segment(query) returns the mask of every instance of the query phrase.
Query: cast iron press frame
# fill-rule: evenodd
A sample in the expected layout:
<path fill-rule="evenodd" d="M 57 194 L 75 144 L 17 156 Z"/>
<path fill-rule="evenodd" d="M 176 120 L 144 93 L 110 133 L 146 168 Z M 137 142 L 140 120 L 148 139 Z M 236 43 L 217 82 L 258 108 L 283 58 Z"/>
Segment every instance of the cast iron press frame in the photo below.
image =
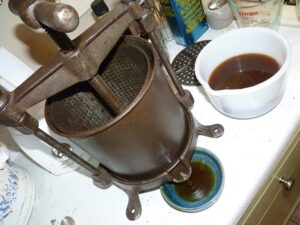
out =
<path fill-rule="evenodd" d="M 24 134 L 32 134 L 40 139 L 91 172 L 95 183 L 102 188 L 106 188 L 113 184 L 121 188 L 128 194 L 129 200 L 127 208 L 127 217 L 132 220 L 137 219 L 141 214 L 141 205 L 139 200 L 138 193 L 158 187 L 159 184 L 167 182 L 183 182 L 189 177 L 191 170 L 189 161 L 196 145 L 197 138 L 199 134 L 217 138 L 223 134 L 223 127 L 219 124 L 208 126 L 203 126 L 196 121 L 190 111 L 193 104 L 193 99 L 190 93 L 182 88 L 176 79 L 174 71 L 155 32 L 156 23 L 151 10 L 154 4 L 150 1 L 140 4 L 136 1 L 127 0 L 99 20 L 79 36 L 72 41 L 64 34 L 73 30 L 78 26 L 79 17 L 72 7 L 62 4 L 54 3 L 54 0 L 28 0 L 22 1 L 10 0 L 9 4 L 11 11 L 19 15 L 27 25 L 35 29 L 41 27 L 45 29 L 61 49 L 53 60 L 39 69 L 13 91 L 9 93 L 0 93 L 0 124 L 18 129 Z M 38 120 L 26 112 L 26 110 L 44 100 L 82 81 L 92 81 L 96 76 L 100 65 L 123 34 L 127 28 L 137 24 L 143 33 L 147 34 L 159 56 L 167 72 L 169 84 L 173 89 L 180 103 L 184 105 L 188 113 L 190 128 L 188 145 L 176 165 L 157 181 L 148 180 L 142 183 L 126 182 L 112 176 L 101 165 L 95 167 L 71 151 L 69 145 L 59 142 L 39 128 Z M 69 18 L 61 18 L 59 13 L 61 9 L 69 11 Z"/>

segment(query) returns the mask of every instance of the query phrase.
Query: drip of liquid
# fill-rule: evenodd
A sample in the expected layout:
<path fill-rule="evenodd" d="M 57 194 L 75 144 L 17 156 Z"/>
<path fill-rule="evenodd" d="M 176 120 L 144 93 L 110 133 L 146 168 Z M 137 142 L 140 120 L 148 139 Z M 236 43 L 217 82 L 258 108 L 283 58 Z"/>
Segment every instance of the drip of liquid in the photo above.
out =
<path fill-rule="evenodd" d="M 192 161 L 191 165 L 192 169 L 192 172 L 190 177 L 186 182 L 178 184 L 174 184 L 175 190 L 178 196 L 179 196 L 183 199 L 189 202 L 195 202 L 207 196 L 213 188 L 215 184 L 215 176 L 211 168 L 211 167 L 206 164 L 199 161 Z"/>

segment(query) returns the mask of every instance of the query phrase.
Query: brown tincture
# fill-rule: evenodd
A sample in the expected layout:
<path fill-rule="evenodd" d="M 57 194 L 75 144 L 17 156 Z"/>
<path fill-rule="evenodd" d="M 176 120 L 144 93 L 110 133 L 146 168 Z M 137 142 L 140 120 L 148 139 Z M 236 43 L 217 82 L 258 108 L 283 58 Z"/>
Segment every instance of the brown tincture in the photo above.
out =
<path fill-rule="evenodd" d="M 274 75 L 280 68 L 280 66 L 276 60 L 269 56 L 261 54 L 245 54 L 236 56 L 228 59 L 219 65 L 212 73 L 209 79 L 209 84 L 211 88 L 215 90 L 232 89 L 240 89 L 250 87 L 260 83 L 268 79 Z"/>
<path fill-rule="evenodd" d="M 206 164 L 199 161 L 192 161 L 191 165 L 192 169 L 192 173 L 190 177 L 186 182 L 174 185 L 175 189 L 175 192 L 183 199 L 189 202 L 195 202 L 207 196 L 213 188 L 215 184 L 215 176 L 211 168 Z"/>

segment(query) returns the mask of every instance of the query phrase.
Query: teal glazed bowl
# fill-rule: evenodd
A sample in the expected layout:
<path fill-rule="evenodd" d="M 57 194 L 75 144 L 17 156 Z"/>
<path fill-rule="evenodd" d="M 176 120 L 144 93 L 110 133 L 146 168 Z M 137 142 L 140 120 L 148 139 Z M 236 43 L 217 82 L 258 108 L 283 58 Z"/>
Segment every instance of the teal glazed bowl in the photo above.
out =
<path fill-rule="evenodd" d="M 181 197 L 176 190 L 176 184 L 178 187 L 178 184 L 168 183 L 160 187 L 161 194 L 166 202 L 172 207 L 180 211 L 185 212 L 197 212 L 202 211 L 210 207 L 217 201 L 221 194 L 223 189 L 224 183 L 224 174 L 222 166 L 218 159 L 213 153 L 208 150 L 203 148 L 197 147 L 191 161 L 193 163 L 199 162 L 203 164 L 210 169 L 214 177 L 214 182 L 209 191 L 206 195 L 200 198 L 195 201 L 190 201 L 186 199 Z"/>

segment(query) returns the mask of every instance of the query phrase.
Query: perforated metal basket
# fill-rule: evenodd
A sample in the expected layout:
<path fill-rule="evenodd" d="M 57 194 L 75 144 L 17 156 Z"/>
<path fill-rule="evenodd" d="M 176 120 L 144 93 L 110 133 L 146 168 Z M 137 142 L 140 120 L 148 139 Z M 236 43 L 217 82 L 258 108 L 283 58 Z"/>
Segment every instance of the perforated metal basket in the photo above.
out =
<path fill-rule="evenodd" d="M 83 82 L 65 90 L 47 101 L 46 112 L 46 118 L 49 125 L 54 131 L 61 135 L 73 138 L 76 143 L 96 158 L 109 172 L 114 178 L 131 184 L 146 185 L 146 189 L 151 188 L 174 178 L 169 174 L 183 158 L 187 160 L 189 170 L 189 160 L 195 146 L 195 135 L 193 118 L 186 107 L 178 100 L 160 66 L 155 52 L 149 44 L 144 40 L 132 37 L 127 37 L 118 44 L 99 69 L 99 74 L 113 93 L 118 101 L 124 106 L 124 110 L 118 115 L 114 116 L 109 107 L 111 103 L 103 100 L 87 82 Z"/>
<path fill-rule="evenodd" d="M 62 92 L 49 101 L 51 104 L 51 115 L 50 115 L 55 126 L 59 130 L 67 134 L 72 134 L 80 136 L 86 136 L 86 133 L 93 133 L 94 129 L 105 126 L 108 122 L 113 120 L 114 115 L 110 108 L 111 101 L 104 100 L 94 89 L 88 82 L 83 82 Z M 128 108 L 133 102 L 141 91 L 147 77 L 149 63 L 146 54 L 138 48 L 128 44 L 126 42 L 121 44 L 112 52 L 99 69 L 99 75 L 113 94 L 124 109 Z"/>

